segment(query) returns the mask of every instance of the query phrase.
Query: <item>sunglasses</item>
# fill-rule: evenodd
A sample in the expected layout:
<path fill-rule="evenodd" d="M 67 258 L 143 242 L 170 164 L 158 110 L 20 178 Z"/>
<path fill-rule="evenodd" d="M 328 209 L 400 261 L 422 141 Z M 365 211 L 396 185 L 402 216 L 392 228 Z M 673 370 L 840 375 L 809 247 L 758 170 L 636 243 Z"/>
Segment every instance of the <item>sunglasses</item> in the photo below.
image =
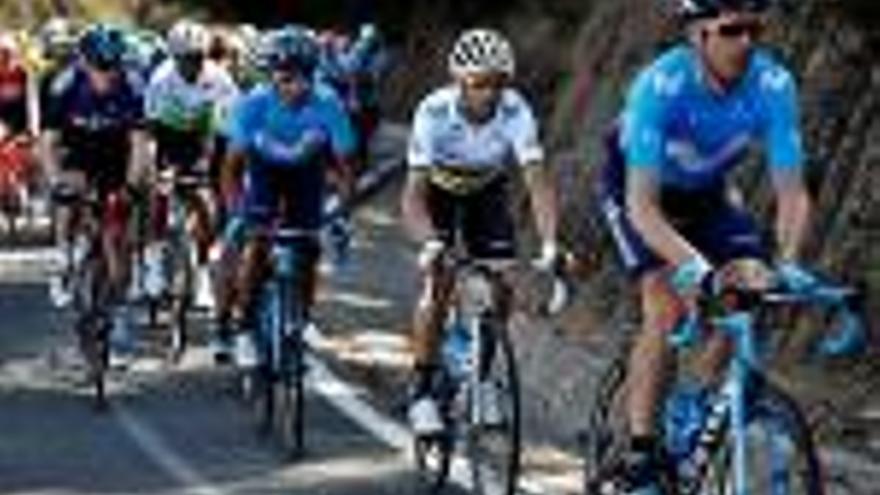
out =
<path fill-rule="evenodd" d="M 285 71 L 283 72 L 275 72 L 273 79 L 277 84 L 286 85 L 297 83 L 301 83 L 307 80 L 301 73 L 292 71 Z"/>
<path fill-rule="evenodd" d="M 468 89 L 481 91 L 482 90 L 489 90 L 498 89 L 504 86 L 505 83 L 503 78 L 494 76 L 484 76 L 482 77 L 468 77 L 463 80 L 463 85 Z"/>
<path fill-rule="evenodd" d="M 753 40 L 758 38 L 763 34 L 764 26 L 761 22 L 732 22 L 717 26 L 716 31 L 721 37 L 728 38 L 740 38 L 747 34 Z"/>

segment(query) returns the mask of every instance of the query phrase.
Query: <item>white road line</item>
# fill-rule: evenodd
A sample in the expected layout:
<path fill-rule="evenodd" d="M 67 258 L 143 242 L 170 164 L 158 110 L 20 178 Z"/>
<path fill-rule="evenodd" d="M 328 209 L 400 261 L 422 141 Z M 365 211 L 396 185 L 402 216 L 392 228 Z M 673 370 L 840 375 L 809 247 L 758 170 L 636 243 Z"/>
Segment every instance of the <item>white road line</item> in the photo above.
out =
<path fill-rule="evenodd" d="M 344 415 L 390 447 L 408 453 L 412 452 L 414 437 L 408 428 L 379 412 L 360 397 L 354 388 L 335 374 L 320 359 L 308 355 L 307 360 L 309 366 L 310 384 L 314 390 Z M 468 490 L 473 489 L 468 462 L 460 456 L 455 456 L 451 467 L 450 480 Z M 548 494 L 552 493 L 531 479 L 520 479 L 520 494 Z M 306 339 L 311 346 L 320 347 L 323 336 L 313 325 L 306 334 Z M 502 492 L 499 488 L 493 486 L 493 492 Z"/>
<path fill-rule="evenodd" d="M 132 412 L 123 406 L 113 403 L 113 410 L 116 418 L 125 431 L 138 447 L 162 469 L 185 487 L 184 494 L 201 495 L 230 495 L 230 493 L 210 483 L 194 468 L 171 448 L 166 443 L 161 436 L 150 428 Z"/>

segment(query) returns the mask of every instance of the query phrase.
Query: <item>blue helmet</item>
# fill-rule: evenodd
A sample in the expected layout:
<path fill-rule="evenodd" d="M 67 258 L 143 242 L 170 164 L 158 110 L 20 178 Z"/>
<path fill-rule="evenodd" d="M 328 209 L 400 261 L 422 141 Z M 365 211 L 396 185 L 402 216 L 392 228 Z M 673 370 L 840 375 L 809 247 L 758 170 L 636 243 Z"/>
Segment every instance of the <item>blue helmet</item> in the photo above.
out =
<path fill-rule="evenodd" d="M 121 67 L 127 50 L 124 35 L 121 30 L 102 24 L 97 24 L 87 29 L 79 39 L 78 48 L 79 53 L 88 64 L 107 69 L 111 69 Z"/>
<path fill-rule="evenodd" d="M 315 39 L 306 29 L 296 26 L 288 26 L 267 34 L 264 44 L 264 63 L 266 68 L 270 70 L 279 70 L 294 71 L 310 78 L 313 74 L 319 62 L 320 50 Z"/>
<path fill-rule="evenodd" d="M 771 6 L 771 0 L 674 0 L 676 13 L 682 17 L 690 19 L 715 17 L 724 11 L 739 11 L 759 13 L 766 11 Z"/>

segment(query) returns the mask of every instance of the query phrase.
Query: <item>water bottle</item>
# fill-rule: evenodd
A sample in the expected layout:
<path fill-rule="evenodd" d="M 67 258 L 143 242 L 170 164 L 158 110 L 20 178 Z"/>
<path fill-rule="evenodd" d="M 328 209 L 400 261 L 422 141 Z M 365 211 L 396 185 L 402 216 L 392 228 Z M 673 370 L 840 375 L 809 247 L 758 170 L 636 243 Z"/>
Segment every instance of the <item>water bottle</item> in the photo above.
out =
<path fill-rule="evenodd" d="M 696 446 L 705 423 L 708 411 L 708 405 L 707 394 L 701 386 L 692 384 L 677 387 L 670 395 L 666 402 L 663 417 L 666 448 L 668 452 L 676 462 L 684 461 L 691 453 Z"/>
<path fill-rule="evenodd" d="M 472 336 L 464 321 L 460 317 L 452 316 L 445 328 L 446 334 L 443 350 L 444 360 L 447 364 L 450 373 L 453 378 L 457 380 L 463 379 L 468 372 L 471 352 L 471 344 Z"/>

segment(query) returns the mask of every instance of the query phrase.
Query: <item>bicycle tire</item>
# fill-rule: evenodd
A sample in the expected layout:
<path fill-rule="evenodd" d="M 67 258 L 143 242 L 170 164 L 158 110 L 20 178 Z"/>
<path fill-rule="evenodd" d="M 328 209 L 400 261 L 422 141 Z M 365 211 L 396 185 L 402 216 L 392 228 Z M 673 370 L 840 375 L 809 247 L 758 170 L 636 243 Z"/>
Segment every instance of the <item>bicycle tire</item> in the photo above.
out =
<path fill-rule="evenodd" d="M 170 306 L 170 322 L 168 348 L 167 348 L 169 360 L 173 363 L 178 363 L 182 358 L 188 345 L 188 336 L 189 324 L 188 317 L 192 302 L 192 294 L 194 283 L 194 276 L 190 252 L 193 248 L 187 240 L 179 239 L 173 243 L 172 252 L 172 272 L 173 276 Z"/>
<path fill-rule="evenodd" d="M 600 376 L 596 387 L 592 406 L 588 415 L 586 428 L 582 436 L 583 465 L 582 465 L 585 494 L 594 492 L 593 482 L 599 478 L 603 471 L 621 451 L 625 442 L 626 433 L 616 425 L 612 425 L 609 420 L 622 404 L 622 386 L 625 380 L 630 347 L 628 344 L 618 345 L 611 355 L 611 359 Z"/>
<path fill-rule="evenodd" d="M 107 409 L 108 401 L 106 386 L 106 376 L 109 365 L 109 341 L 110 327 L 103 306 L 106 302 L 106 280 L 100 253 L 91 253 L 82 266 L 76 280 L 81 285 L 78 289 L 81 293 L 80 315 L 78 319 L 78 330 L 80 341 L 80 347 L 87 364 L 89 379 L 94 390 L 94 408 L 98 411 L 103 411 Z"/>
<path fill-rule="evenodd" d="M 795 477 L 791 480 L 798 483 L 797 488 L 782 492 L 794 495 L 825 495 L 823 470 L 816 449 L 811 430 L 805 416 L 794 398 L 777 385 L 762 375 L 754 374 L 754 394 L 749 403 L 748 433 L 750 449 L 758 446 L 756 440 L 761 436 L 770 433 L 775 436 L 781 433 L 787 445 L 783 445 L 797 462 L 786 462 L 786 468 L 793 468 L 789 474 Z M 779 480 L 778 464 L 764 452 L 760 450 L 750 450 L 748 454 L 750 461 L 748 493 L 755 495 L 781 492 L 771 490 L 767 480 L 757 475 L 758 467 L 770 467 L 774 472 L 769 473 L 770 479 Z M 719 478 L 715 480 L 715 491 L 709 492 L 714 495 L 732 495 L 732 443 L 726 442 L 715 456 L 720 460 L 715 464 L 720 467 Z"/>
<path fill-rule="evenodd" d="M 288 281 L 284 281 L 279 288 L 279 302 L 278 309 L 281 317 L 277 322 L 282 338 L 280 349 L 282 353 L 280 357 L 281 369 L 279 370 L 280 378 L 277 391 L 280 395 L 278 403 L 278 424 L 282 447 L 286 456 L 291 460 L 299 458 L 304 454 L 305 420 L 305 381 L 304 352 L 302 336 L 302 326 L 303 318 L 298 303 L 293 304 L 287 288 Z"/>
<path fill-rule="evenodd" d="M 467 426 L 466 443 L 466 453 L 468 458 L 473 492 L 478 495 L 512 495 L 516 492 L 520 471 L 521 438 L 520 421 L 520 395 L 518 369 L 512 341 L 505 327 L 493 325 L 487 322 L 483 324 L 484 345 L 490 346 L 494 345 L 489 369 L 489 381 L 498 388 L 501 404 L 501 422 L 497 425 L 485 426 L 469 421 Z M 487 454 L 495 458 L 495 463 L 488 463 Z M 470 402 L 474 401 L 474 390 L 470 390 Z M 469 415 L 468 420 L 474 419 Z"/>

